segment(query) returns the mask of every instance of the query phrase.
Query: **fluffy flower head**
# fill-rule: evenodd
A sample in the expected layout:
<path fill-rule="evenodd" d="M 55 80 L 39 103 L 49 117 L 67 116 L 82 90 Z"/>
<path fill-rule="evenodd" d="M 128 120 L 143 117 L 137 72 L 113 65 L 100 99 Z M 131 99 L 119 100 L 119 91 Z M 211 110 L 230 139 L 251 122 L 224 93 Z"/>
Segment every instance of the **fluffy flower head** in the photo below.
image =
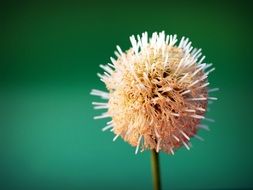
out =
<path fill-rule="evenodd" d="M 216 100 L 216 98 L 208 96 L 208 78 L 208 74 L 213 71 L 212 64 L 203 63 L 205 56 L 202 56 L 201 49 L 194 49 L 191 44 L 188 38 L 183 37 L 177 45 L 177 35 L 167 35 L 163 32 L 155 33 L 149 39 L 146 31 L 140 36 L 130 36 L 132 47 L 124 53 L 118 45 L 115 54 L 117 58 L 111 58 L 111 62 L 106 65 L 100 65 L 104 70 L 104 74 L 97 74 L 105 84 L 109 92 L 105 92 L 98 90 L 92 90 L 91 94 L 99 96 L 108 102 L 92 102 L 96 109 L 107 109 L 107 111 L 101 115 L 95 117 L 95 119 L 108 117 L 112 118 L 102 130 L 110 129 L 116 135 L 114 141 L 119 136 L 136 148 L 136 154 L 140 147 L 142 150 L 149 149 L 156 149 L 157 152 L 161 150 L 165 152 L 174 154 L 174 150 L 183 145 L 188 149 L 190 148 L 189 141 L 191 137 L 195 137 L 201 140 L 202 138 L 196 135 L 199 128 L 208 128 L 200 124 L 200 120 L 205 119 L 205 113 L 207 109 L 208 100 Z M 215 91 L 218 89 L 211 89 L 210 91 Z"/>

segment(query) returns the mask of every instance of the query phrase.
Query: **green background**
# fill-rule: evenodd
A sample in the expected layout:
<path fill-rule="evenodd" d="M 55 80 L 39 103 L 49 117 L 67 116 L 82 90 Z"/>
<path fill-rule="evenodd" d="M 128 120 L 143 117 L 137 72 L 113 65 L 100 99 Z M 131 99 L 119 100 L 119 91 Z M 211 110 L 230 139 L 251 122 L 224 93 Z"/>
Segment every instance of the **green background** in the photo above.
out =
<path fill-rule="evenodd" d="M 215 63 L 216 71 L 210 74 L 211 87 L 220 87 L 220 91 L 214 94 L 220 99 L 212 105 L 208 117 L 216 119 L 216 123 L 210 123 L 211 132 L 201 131 L 200 135 L 206 138 L 204 142 L 192 139 L 193 147 L 189 152 L 184 147 L 176 152 L 175 156 L 161 154 L 162 181 L 164 189 L 212 189 L 253 188 L 252 117 L 253 95 L 252 84 L 252 12 L 250 4 L 229 1 L 213 2 L 174 1 L 158 2 L 117 1 L 113 2 L 81 2 L 74 1 L 57 3 L 13 2 L 1 5 L 0 78 L 0 189 L 152 189 L 152 180 L 150 172 L 150 155 L 148 151 L 135 156 L 134 148 L 120 139 L 112 143 L 113 133 L 100 131 L 105 124 L 105 120 L 94 121 L 93 116 L 100 113 L 92 109 L 91 102 L 99 99 L 88 94 L 92 88 L 105 89 L 95 74 L 101 71 L 98 65 L 107 63 L 117 44 L 124 50 L 130 47 L 129 36 L 133 34 L 139 34 L 144 31 L 152 32 L 165 30 L 167 34 L 176 34 L 180 37 L 185 36 L 190 37 L 195 47 L 201 47 L 209 62 Z"/>

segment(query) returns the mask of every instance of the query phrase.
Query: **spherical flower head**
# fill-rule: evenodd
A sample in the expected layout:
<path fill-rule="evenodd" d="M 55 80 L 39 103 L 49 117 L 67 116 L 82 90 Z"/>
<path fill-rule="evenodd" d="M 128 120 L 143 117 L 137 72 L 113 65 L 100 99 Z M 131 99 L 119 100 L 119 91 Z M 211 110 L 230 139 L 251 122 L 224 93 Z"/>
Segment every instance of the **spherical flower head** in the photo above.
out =
<path fill-rule="evenodd" d="M 155 149 L 157 152 L 161 150 L 165 152 L 174 154 L 174 150 L 183 145 L 188 149 L 190 148 L 189 142 L 191 137 L 202 138 L 195 134 L 201 126 L 200 121 L 205 118 L 204 115 L 207 109 L 208 99 L 214 100 L 217 98 L 208 96 L 208 74 L 214 70 L 214 68 L 207 70 L 212 64 L 203 63 L 205 56 L 202 56 L 201 49 L 194 49 L 191 45 L 189 39 L 183 37 L 177 46 L 177 35 L 167 35 L 163 32 L 159 33 L 153 33 L 150 39 L 146 31 L 141 36 L 137 35 L 137 39 L 133 36 L 130 37 L 132 47 L 124 53 L 118 45 L 116 53 L 117 59 L 111 58 L 111 62 L 106 65 L 100 65 L 104 70 L 104 75 L 98 74 L 100 78 L 105 84 L 109 93 L 98 90 L 92 90 L 91 94 L 100 96 L 103 99 L 108 100 L 108 102 L 93 102 L 95 109 L 107 109 L 107 112 L 94 118 L 100 118 L 111 117 L 112 119 L 103 130 L 110 129 L 116 135 L 114 140 L 120 136 L 127 142 L 136 148 L 136 154 L 139 149 Z"/>

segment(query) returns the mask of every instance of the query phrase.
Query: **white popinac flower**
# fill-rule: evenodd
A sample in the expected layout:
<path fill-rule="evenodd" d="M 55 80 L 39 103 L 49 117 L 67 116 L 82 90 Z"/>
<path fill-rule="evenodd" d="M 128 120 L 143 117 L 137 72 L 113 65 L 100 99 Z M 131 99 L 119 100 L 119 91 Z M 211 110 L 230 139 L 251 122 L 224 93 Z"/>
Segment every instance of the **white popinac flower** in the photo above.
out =
<path fill-rule="evenodd" d="M 99 65 L 105 72 L 98 75 L 105 84 L 109 92 L 105 92 L 98 90 L 92 90 L 90 94 L 102 97 L 106 102 L 93 102 L 94 109 L 108 109 L 101 115 L 93 118 L 97 119 L 111 117 L 112 119 L 102 130 L 104 131 L 110 129 L 115 135 L 115 141 L 119 136 L 136 148 L 136 154 L 140 147 L 142 150 L 149 149 L 174 154 L 174 150 L 183 145 L 190 150 L 190 138 L 193 137 L 204 140 L 196 134 L 199 128 L 203 128 L 208 130 L 208 127 L 199 123 L 203 119 L 208 119 L 204 115 L 207 109 L 208 100 L 216 100 L 217 98 L 209 96 L 209 92 L 217 91 L 217 88 L 208 90 L 208 75 L 213 71 L 212 64 L 203 63 L 205 56 L 202 56 L 201 49 L 194 49 L 191 44 L 188 38 L 183 37 L 177 46 L 177 35 L 167 35 L 163 32 L 157 33 L 153 33 L 150 39 L 146 31 L 141 36 L 137 35 L 137 40 L 134 35 L 130 37 L 132 47 L 124 53 L 118 45 L 115 54 L 117 59 L 111 58 L 111 62 L 106 65 Z"/>

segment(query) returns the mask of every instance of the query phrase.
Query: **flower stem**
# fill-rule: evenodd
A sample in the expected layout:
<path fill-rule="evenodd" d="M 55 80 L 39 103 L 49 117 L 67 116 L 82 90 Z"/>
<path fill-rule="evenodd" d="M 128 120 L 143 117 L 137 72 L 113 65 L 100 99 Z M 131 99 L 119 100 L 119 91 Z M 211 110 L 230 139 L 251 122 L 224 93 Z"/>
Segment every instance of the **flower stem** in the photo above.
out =
<path fill-rule="evenodd" d="M 153 180 L 153 184 L 154 190 L 161 190 L 161 184 L 160 175 L 159 160 L 159 152 L 158 154 L 155 150 L 151 150 L 151 160 L 152 170 Z"/>

